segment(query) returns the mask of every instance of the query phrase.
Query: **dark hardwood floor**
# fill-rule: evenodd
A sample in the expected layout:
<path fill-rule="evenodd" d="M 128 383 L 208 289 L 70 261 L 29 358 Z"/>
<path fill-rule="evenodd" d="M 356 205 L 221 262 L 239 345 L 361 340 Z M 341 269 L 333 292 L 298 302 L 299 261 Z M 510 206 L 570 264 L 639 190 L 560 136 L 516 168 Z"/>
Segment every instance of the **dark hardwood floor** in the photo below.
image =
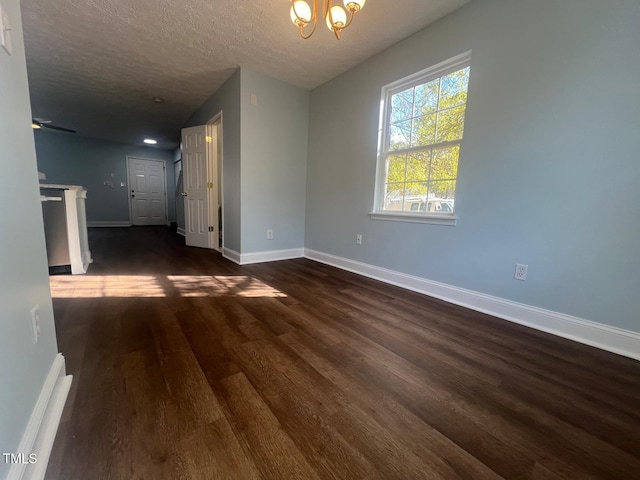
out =
<path fill-rule="evenodd" d="M 213 252 L 183 247 L 183 239 L 163 228 L 93 229 L 89 238 L 95 261 L 86 276 L 52 276 L 58 343 L 74 381 L 57 436 L 46 479 L 403 479 L 625 479 L 640 478 L 640 363 L 304 259 L 240 267 Z"/>

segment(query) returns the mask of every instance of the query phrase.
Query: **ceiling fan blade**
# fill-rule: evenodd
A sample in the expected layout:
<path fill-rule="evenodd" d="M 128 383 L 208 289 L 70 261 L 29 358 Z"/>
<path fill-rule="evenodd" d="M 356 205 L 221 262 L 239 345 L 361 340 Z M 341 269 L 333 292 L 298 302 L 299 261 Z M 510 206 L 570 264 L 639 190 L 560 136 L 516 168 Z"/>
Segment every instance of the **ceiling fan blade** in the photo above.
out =
<path fill-rule="evenodd" d="M 78 133 L 74 130 L 66 128 L 48 124 L 41 124 L 40 126 L 43 128 L 51 129 L 75 134 Z"/>

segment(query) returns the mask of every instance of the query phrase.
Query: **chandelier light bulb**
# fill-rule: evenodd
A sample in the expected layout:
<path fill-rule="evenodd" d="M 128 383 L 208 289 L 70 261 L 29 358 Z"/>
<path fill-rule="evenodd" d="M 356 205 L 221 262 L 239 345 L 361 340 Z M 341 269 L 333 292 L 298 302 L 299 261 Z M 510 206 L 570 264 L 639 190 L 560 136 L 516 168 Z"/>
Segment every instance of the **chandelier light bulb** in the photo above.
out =
<path fill-rule="evenodd" d="M 293 23 L 298 26 L 302 26 L 308 24 L 312 18 L 311 10 L 307 2 L 303 0 L 296 0 L 292 5 L 290 12 L 290 16 Z"/>
<path fill-rule="evenodd" d="M 342 7 L 338 6 L 333 6 L 328 14 L 327 13 L 326 22 L 328 27 L 330 31 L 335 31 L 335 29 L 341 29 L 345 27 L 347 20 L 347 16 L 345 11 Z"/>
<path fill-rule="evenodd" d="M 355 12 L 359 11 L 363 8 L 366 1 L 367 0 L 344 0 L 344 4 L 347 9 L 353 12 Z"/>
<path fill-rule="evenodd" d="M 324 17 L 324 19 L 329 30 L 334 33 L 335 37 L 340 40 L 342 31 L 350 26 L 354 17 L 364 7 L 366 0 L 342 0 L 343 5 L 334 5 L 334 0 L 290 0 L 291 4 L 290 11 L 290 18 L 294 25 L 298 28 L 300 36 L 304 39 L 309 39 L 314 33 Z"/>

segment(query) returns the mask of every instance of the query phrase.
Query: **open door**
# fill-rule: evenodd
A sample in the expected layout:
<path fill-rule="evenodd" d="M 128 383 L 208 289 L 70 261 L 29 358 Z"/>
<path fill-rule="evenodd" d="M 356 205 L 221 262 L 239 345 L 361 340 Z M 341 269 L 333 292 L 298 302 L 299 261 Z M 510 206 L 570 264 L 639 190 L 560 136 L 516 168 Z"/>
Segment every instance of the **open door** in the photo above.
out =
<path fill-rule="evenodd" d="M 221 162 L 220 153 L 220 143 L 221 115 L 205 125 L 182 129 L 182 168 L 183 192 L 185 219 L 185 237 L 186 245 L 217 250 L 221 251 L 221 194 L 220 171 Z"/>
<path fill-rule="evenodd" d="M 209 155 L 209 146 L 207 142 L 207 126 L 203 125 L 184 129 L 182 131 L 183 190 L 182 195 L 184 199 L 185 221 L 185 233 L 186 245 L 204 248 L 214 248 L 214 231 L 217 224 L 217 212 L 212 212 L 210 207 L 211 203 L 208 175 Z M 214 213 L 216 218 L 215 224 L 212 220 Z"/>

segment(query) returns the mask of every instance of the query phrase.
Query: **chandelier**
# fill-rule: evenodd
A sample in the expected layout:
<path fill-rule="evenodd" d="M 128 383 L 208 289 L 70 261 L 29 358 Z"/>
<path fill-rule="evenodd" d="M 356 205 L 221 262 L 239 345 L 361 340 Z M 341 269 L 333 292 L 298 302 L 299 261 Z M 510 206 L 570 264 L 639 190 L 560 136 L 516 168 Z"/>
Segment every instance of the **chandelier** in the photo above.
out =
<path fill-rule="evenodd" d="M 337 5 L 333 5 L 333 0 L 310 0 L 314 6 L 311 8 L 307 0 L 292 0 L 292 5 L 290 11 L 291 20 L 299 28 L 300 36 L 304 39 L 310 38 L 314 33 L 319 21 L 319 13 L 326 21 L 327 26 L 339 40 L 342 30 L 350 25 L 353 19 L 354 14 L 362 9 L 366 0 L 343 0 L 344 7 Z M 309 30 L 307 27 L 312 24 Z"/>

